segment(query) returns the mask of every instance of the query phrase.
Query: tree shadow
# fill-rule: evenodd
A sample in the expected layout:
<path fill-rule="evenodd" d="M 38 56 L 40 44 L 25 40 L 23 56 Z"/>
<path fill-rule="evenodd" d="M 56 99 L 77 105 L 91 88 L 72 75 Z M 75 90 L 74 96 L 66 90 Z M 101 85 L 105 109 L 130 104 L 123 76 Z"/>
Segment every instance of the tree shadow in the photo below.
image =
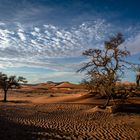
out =
<path fill-rule="evenodd" d="M 56 139 L 55 135 L 59 135 L 61 136 L 60 140 L 61 139 L 63 134 L 65 133 L 57 129 L 49 128 L 44 128 L 37 126 L 31 125 L 19 124 L 12 121 L 10 121 L 2 117 L 0 117 L 0 139 L 5 140 L 29 140 L 46 139 Z M 57 138 L 58 140 L 60 139 L 58 138 Z"/>
<path fill-rule="evenodd" d="M 121 104 L 117 106 L 116 111 L 116 112 L 120 112 L 131 113 L 135 113 L 140 114 L 140 104 L 136 104 L 132 103 L 130 104 Z"/>
<path fill-rule="evenodd" d="M 25 103 L 31 103 L 31 101 L 23 100 L 9 100 L 5 102 L 2 100 L 0 100 L 0 102 L 5 103 L 18 103 L 16 104 Z"/>

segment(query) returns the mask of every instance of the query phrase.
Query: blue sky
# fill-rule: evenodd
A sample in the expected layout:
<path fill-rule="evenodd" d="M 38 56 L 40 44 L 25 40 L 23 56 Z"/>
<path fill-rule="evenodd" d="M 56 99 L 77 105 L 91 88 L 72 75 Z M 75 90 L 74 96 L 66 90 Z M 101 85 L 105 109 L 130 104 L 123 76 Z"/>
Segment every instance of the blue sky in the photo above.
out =
<path fill-rule="evenodd" d="M 139 62 L 138 58 L 140 57 L 140 8 L 139 10 L 140 0 L 68 0 L 0 0 L 0 71 L 1 71 L 10 75 L 20 75 L 26 77 L 29 83 L 34 83 L 50 81 L 61 81 L 80 82 L 83 77 L 84 79 L 84 74 L 75 72 L 80 67 L 83 62 L 87 61 L 87 59 L 81 55 L 83 51 L 89 48 L 102 48 L 105 40 L 110 36 L 118 32 L 122 32 L 124 34 L 125 40 L 124 44 L 131 53 L 130 61 L 135 62 Z M 135 73 L 133 72 L 127 71 L 123 80 L 128 80 L 132 81 L 135 80 Z"/>

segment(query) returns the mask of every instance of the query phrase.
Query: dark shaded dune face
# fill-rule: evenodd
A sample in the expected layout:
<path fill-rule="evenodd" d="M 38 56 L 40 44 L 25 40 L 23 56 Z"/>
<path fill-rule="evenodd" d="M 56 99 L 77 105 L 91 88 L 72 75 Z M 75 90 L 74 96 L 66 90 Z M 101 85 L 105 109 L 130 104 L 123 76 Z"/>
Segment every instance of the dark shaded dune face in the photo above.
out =
<path fill-rule="evenodd" d="M 0 135 L 2 139 L 8 139 L 10 136 L 10 139 L 40 139 L 60 139 L 70 139 L 74 140 L 81 139 L 97 139 L 106 140 L 104 139 L 110 140 L 114 139 L 127 140 L 131 140 L 138 137 L 138 132 L 140 132 L 139 128 L 136 130 L 129 125 L 127 125 L 123 119 L 119 119 L 108 113 L 102 112 L 89 113 L 85 111 L 90 109 L 94 106 L 87 105 L 71 104 L 62 103 L 56 104 L 49 104 L 28 106 L 26 105 L 21 106 L 15 105 L 11 106 L 1 105 L 0 116 Z"/>

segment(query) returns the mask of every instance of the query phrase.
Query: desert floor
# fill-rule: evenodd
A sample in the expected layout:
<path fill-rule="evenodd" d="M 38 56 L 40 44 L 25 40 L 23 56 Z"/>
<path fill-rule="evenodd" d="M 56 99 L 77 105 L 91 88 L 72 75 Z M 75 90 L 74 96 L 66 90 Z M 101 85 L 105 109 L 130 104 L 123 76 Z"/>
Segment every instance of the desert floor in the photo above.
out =
<path fill-rule="evenodd" d="M 61 139 L 66 140 L 140 140 L 140 113 L 114 113 L 116 114 L 100 111 L 95 112 L 91 109 L 98 104 L 104 102 L 101 100 L 96 100 L 88 98 L 84 95 L 87 93 L 65 94 L 55 94 L 55 96 L 51 96 L 47 94 L 41 93 L 31 94 L 15 92 L 8 94 L 8 102 L 6 103 L 0 102 L 0 140 L 52 140 L 57 140 Z M 0 100 L 4 99 L 3 98 L 3 94 L 1 92 L 0 96 Z"/>

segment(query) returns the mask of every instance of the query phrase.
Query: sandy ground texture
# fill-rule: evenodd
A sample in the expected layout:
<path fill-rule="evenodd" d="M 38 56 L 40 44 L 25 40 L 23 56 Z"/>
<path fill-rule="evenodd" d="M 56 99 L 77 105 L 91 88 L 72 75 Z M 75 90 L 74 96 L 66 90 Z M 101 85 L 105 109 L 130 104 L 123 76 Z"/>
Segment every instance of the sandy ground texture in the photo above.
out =
<path fill-rule="evenodd" d="M 57 97 L 51 97 L 44 95 L 44 96 L 39 94 L 33 95 L 21 94 L 17 93 L 8 96 L 9 102 L 6 103 L 0 102 L 0 140 L 60 140 L 118 140 L 140 140 L 140 114 L 132 113 L 119 113 L 113 114 L 105 112 L 95 112 L 89 111 L 96 105 L 90 103 L 91 99 L 84 98 L 84 94 L 70 94 Z M 1 94 L 0 99 L 3 99 Z"/>

